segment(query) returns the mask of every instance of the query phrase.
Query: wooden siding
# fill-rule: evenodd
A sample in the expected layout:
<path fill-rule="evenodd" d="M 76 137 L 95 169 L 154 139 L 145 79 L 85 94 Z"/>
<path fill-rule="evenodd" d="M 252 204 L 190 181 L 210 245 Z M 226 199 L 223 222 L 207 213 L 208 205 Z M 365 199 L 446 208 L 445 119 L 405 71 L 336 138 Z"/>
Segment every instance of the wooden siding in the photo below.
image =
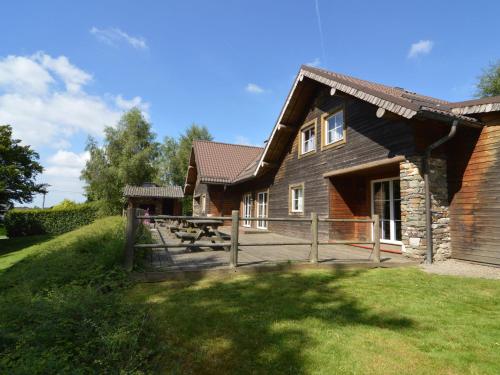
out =
<path fill-rule="evenodd" d="M 411 155 L 414 151 L 414 139 L 413 126 L 407 121 L 401 119 L 387 118 L 380 119 L 375 116 L 377 107 L 345 95 L 330 96 L 329 90 L 323 90 L 309 105 L 310 109 L 300 123 L 294 124 L 296 129 L 305 123 L 317 118 L 318 124 L 318 130 L 316 134 L 316 152 L 298 158 L 298 146 L 299 138 L 298 134 L 289 142 L 269 191 L 269 217 L 288 217 L 288 189 L 290 184 L 304 183 L 304 216 L 308 217 L 312 211 L 316 212 L 321 216 L 328 216 L 330 204 L 329 193 L 330 181 L 322 176 L 324 173 L 391 157 L 398 155 Z M 346 143 L 336 148 L 321 150 L 321 116 L 340 106 L 345 107 Z M 309 236 L 309 229 L 307 225 L 296 223 L 273 223 L 268 228 L 273 231 L 305 237 Z M 328 226 L 322 225 L 320 229 L 320 238 L 328 238 Z"/>
<path fill-rule="evenodd" d="M 449 185 L 451 194 L 450 219 L 450 226 L 453 258 L 489 263 L 500 265 L 500 146 L 500 125 L 484 127 L 476 143 L 474 139 L 478 136 L 469 131 L 458 135 L 449 158 Z"/>

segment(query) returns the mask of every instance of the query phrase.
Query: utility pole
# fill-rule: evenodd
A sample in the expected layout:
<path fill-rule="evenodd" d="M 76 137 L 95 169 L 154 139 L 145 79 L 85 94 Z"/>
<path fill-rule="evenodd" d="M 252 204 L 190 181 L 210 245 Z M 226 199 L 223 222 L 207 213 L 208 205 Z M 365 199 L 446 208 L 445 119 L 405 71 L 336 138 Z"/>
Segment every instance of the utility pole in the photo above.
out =
<path fill-rule="evenodd" d="M 47 188 L 51 186 L 52 185 L 46 184 L 44 185 L 44 189 L 42 193 L 43 194 L 42 209 L 46 208 L 45 207 L 45 201 L 46 195 L 48 192 Z"/>

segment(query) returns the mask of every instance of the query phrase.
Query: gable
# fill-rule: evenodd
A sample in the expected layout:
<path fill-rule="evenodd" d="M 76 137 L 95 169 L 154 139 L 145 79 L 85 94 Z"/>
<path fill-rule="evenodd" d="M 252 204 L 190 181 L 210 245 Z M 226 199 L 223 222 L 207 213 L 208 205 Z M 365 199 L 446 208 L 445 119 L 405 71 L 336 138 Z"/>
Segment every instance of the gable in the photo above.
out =
<path fill-rule="evenodd" d="M 410 92 L 400 88 L 392 87 L 306 66 L 302 66 L 292 87 L 271 134 L 254 173 L 254 177 L 264 172 L 278 160 L 280 155 L 284 150 L 283 145 L 288 143 L 291 135 L 295 130 L 297 118 L 303 114 L 304 106 L 311 98 L 318 89 L 318 87 L 329 88 L 331 95 L 341 93 L 371 104 L 380 109 L 381 117 L 385 111 L 407 119 L 431 119 L 444 122 L 458 121 L 471 126 L 481 126 L 480 120 L 452 112 L 452 103 L 442 100 Z"/>

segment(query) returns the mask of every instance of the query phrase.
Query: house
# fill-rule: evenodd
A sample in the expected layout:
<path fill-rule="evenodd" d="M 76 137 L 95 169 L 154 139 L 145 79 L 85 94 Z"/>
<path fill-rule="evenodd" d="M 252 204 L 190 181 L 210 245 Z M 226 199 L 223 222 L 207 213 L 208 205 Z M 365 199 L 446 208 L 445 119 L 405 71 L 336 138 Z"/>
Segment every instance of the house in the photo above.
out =
<path fill-rule="evenodd" d="M 302 65 L 264 149 L 207 142 L 194 142 L 184 190 L 186 195 L 193 195 L 198 214 L 226 215 L 233 209 L 239 209 L 244 217 L 257 216 L 263 219 L 256 222 L 242 220 L 242 226 L 305 237 L 310 235 L 308 226 L 298 223 L 265 221 L 266 217 L 308 217 L 312 211 L 329 218 L 366 218 L 377 213 L 381 219 L 381 236 L 385 247 L 418 259 L 443 259 L 451 257 L 500 265 L 500 201 L 500 176 L 498 172 L 500 147 L 500 96 L 455 103 L 422 95 L 400 88 L 367 81 L 308 66 Z M 372 237 L 372 228 L 365 223 L 344 223 L 323 224 L 320 228 L 320 236 L 324 239 L 363 241 Z"/>
<path fill-rule="evenodd" d="M 132 208 L 148 209 L 149 214 L 164 215 L 181 215 L 182 211 L 182 199 L 184 196 L 182 187 L 178 186 L 158 186 L 155 184 L 147 183 L 140 186 L 133 186 L 127 185 L 124 189 L 124 196 L 127 200 L 127 207 Z"/>

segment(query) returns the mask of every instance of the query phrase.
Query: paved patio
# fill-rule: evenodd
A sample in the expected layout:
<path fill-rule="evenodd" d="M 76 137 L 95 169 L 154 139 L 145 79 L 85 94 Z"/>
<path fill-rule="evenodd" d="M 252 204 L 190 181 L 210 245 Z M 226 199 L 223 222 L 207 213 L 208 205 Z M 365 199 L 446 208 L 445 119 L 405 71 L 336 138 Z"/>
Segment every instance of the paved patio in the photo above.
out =
<path fill-rule="evenodd" d="M 246 268 L 262 265 L 272 265 L 284 263 L 309 263 L 310 245 L 281 245 L 245 246 L 244 243 L 274 243 L 307 242 L 303 240 L 273 233 L 248 233 L 240 232 L 239 241 L 242 245 L 239 247 L 238 258 L 238 268 Z M 189 249 L 182 247 L 174 248 L 159 248 L 151 249 L 148 255 L 149 269 L 161 271 L 220 269 L 229 267 L 229 252 L 222 249 L 218 250 L 206 248 Z M 319 245 L 319 262 L 323 264 L 353 264 L 372 263 L 372 250 L 349 245 Z M 385 264 L 398 265 L 414 263 L 403 255 L 381 252 L 381 262 Z M 180 241 L 173 236 L 163 227 L 152 231 L 155 242 L 160 243 L 164 241 L 179 243 Z M 223 233 L 227 234 L 231 230 L 223 229 Z"/>

